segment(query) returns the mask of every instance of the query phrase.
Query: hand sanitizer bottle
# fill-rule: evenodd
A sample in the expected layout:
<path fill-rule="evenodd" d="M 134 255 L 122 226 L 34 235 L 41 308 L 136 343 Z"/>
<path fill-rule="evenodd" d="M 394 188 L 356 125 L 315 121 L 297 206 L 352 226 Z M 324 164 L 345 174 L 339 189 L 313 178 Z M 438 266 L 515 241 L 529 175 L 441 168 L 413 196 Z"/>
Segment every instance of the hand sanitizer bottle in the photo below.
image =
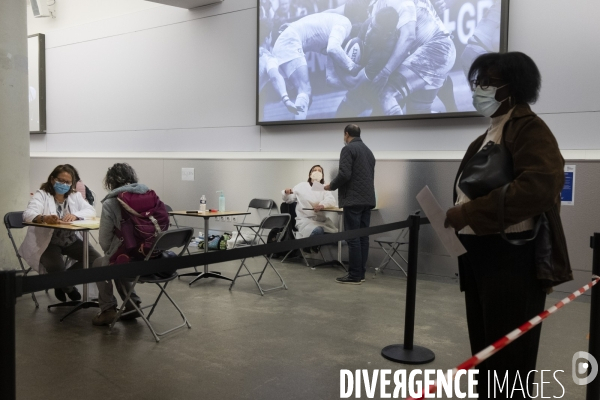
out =
<path fill-rule="evenodd" d="M 199 213 L 204 213 L 206 210 L 206 199 L 205 195 L 202 195 L 200 201 L 199 209 Z"/>
<path fill-rule="evenodd" d="M 219 212 L 224 212 L 225 210 L 225 197 L 223 191 L 217 191 L 217 193 L 220 193 L 219 200 L 219 206 L 218 208 Z"/>

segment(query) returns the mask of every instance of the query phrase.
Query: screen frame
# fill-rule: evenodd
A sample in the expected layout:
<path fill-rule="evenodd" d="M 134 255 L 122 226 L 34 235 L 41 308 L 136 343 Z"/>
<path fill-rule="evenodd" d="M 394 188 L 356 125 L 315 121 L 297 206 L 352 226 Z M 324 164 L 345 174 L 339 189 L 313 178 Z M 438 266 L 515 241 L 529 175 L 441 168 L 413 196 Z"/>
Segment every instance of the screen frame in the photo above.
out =
<path fill-rule="evenodd" d="M 37 61 L 38 93 L 36 105 L 38 107 L 39 119 L 39 123 L 38 130 L 30 131 L 30 134 L 45 134 L 47 129 L 46 100 L 46 76 L 45 72 L 46 68 L 45 63 L 45 35 L 40 33 L 36 34 L 28 35 L 28 46 L 30 39 L 37 37 L 38 52 L 37 53 Z M 28 91 L 29 89 L 29 78 L 28 80 Z M 30 73 L 28 68 L 28 77 Z M 29 59 L 28 63 L 32 61 Z"/>
<path fill-rule="evenodd" d="M 256 21 L 257 25 L 256 32 L 256 46 L 255 50 L 256 64 L 255 113 L 255 117 L 256 125 L 261 126 L 294 125 L 331 123 L 350 122 L 369 122 L 382 121 L 405 120 L 434 119 L 477 117 L 481 117 L 480 113 L 473 111 L 445 113 L 415 114 L 395 116 L 356 117 L 301 120 L 267 121 L 259 121 L 260 110 L 259 95 L 259 56 L 258 58 L 260 43 L 260 0 L 257 0 L 257 12 Z M 509 10 L 510 0 L 501 0 L 501 18 L 500 31 L 499 52 L 504 53 L 508 51 Z"/>

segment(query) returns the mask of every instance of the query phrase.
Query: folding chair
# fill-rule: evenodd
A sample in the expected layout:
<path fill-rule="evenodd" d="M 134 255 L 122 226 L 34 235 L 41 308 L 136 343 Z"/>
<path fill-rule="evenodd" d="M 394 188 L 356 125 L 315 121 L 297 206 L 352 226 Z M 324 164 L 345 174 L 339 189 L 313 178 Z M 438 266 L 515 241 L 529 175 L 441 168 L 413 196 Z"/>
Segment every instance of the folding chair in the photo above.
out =
<path fill-rule="evenodd" d="M 258 199 L 256 198 L 251 200 L 248 207 L 247 212 L 251 212 L 251 209 L 255 209 L 257 212 L 261 209 L 268 210 L 268 216 L 270 216 L 273 209 L 277 210 L 277 207 L 274 201 L 269 199 Z M 233 224 L 237 231 L 236 239 L 235 239 L 233 247 L 237 246 L 237 240 L 241 235 L 241 228 L 248 228 L 256 234 L 257 230 L 260 226 L 260 224 L 251 222 L 247 223 L 245 221 L 248 215 L 244 215 L 244 217 L 241 223 Z M 242 236 L 243 241 L 244 239 L 244 244 L 248 245 L 249 244 L 246 239 Z"/>
<path fill-rule="evenodd" d="M 176 219 L 175 215 L 169 214 L 170 216 L 170 220 L 171 218 L 173 222 L 173 224 L 171 224 L 170 222 L 169 226 L 174 226 L 172 225 L 174 224 L 176 228 L 179 229 L 180 227 Z M 173 208 L 166 204 L 165 203 L 165 207 L 168 213 L 173 211 Z M 186 252 L 187 250 L 188 255 L 191 255 L 189 248 L 186 247 Z M 196 268 L 195 266 L 194 268 Z M 197 270 L 196 271 L 197 273 Z"/>
<path fill-rule="evenodd" d="M 266 262 L 262 270 L 257 272 L 251 272 L 246 263 L 246 258 L 242 260 L 241 264 L 229 288 L 230 291 L 235 283 L 238 277 L 251 276 L 259 289 L 262 297 L 267 292 L 283 288 L 287 290 L 287 287 L 283 279 L 271 262 L 271 254 L 267 255 L 266 254 L 262 256 L 265 258 Z M 291 217 L 289 214 L 276 214 L 267 216 L 263 219 L 259 226 L 252 243 L 257 243 L 257 237 L 260 237 L 266 230 L 277 229 L 281 229 L 281 232 L 278 236 L 276 242 L 280 242 L 286 228 L 290 221 Z M 281 281 L 281 285 L 273 288 L 265 289 L 261 286 L 260 282 L 268 266 L 270 266 L 275 272 Z M 243 266 L 248 272 L 247 274 L 239 275 Z M 253 276 L 260 273 L 260 275 L 257 279 Z M 247 245 L 251 246 L 252 244 Z"/>
<path fill-rule="evenodd" d="M 295 240 L 297 238 L 298 230 L 295 225 L 296 219 L 295 221 L 296 215 L 295 211 L 297 202 L 288 204 L 283 202 L 281 205 L 282 214 L 284 209 L 290 214 L 291 220 L 288 229 L 291 228 L 292 234 Z M 298 250 L 306 266 L 311 267 L 305 253 L 302 248 L 296 249 Z M 295 250 L 290 250 L 283 258 L 280 263 L 284 263 L 286 260 Z M 319 253 L 324 261 L 327 261 L 323 254 L 319 248 Z"/>
<path fill-rule="evenodd" d="M 374 241 L 379 245 L 386 255 L 380 264 L 375 270 L 374 277 L 377 275 L 377 272 L 382 272 L 388 265 L 390 261 L 393 261 L 406 277 L 407 274 L 404 268 L 394 259 L 394 255 L 398 255 L 407 266 L 408 264 L 406 258 L 397 250 L 402 246 L 408 244 L 408 238 L 409 228 L 404 229 L 400 230 L 399 234 L 395 237 L 387 237 L 375 238 Z"/>
<path fill-rule="evenodd" d="M 163 336 L 169 333 L 185 326 L 192 328 L 182 311 L 169 295 L 166 290 L 168 283 L 178 277 L 176 271 L 169 271 L 164 273 L 140 276 L 134 277 L 131 288 L 116 315 L 109 328 L 109 334 L 113 329 L 115 324 L 121 316 L 136 312 L 140 315 L 152 333 L 156 341 L 159 342 L 159 336 Z M 194 232 L 194 228 L 182 228 L 162 232 L 158 235 L 155 243 L 151 251 L 146 258 L 145 261 L 149 260 L 153 252 L 158 251 L 163 252 L 170 249 L 183 247 L 177 256 L 181 256 L 185 251 Z M 149 320 L 163 294 L 164 294 L 171 303 L 177 310 L 182 318 L 183 322 L 182 324 L 160 333 L 156 332 Z M 135 309 L 124 314 L 123 312 L 130 299 L 131 294 L 138 283 L 154 283 L 160 289 L 160 293 L 153 303 L 143 307 L 139 307 L 135 302 L 130 302 Z M 147 317 L 143 314 L 142 309 L 152 308 Z"/>
<path fill-rule="evenodd" d="M 9 212 L 5 214 L 4 219 L 4 223 L 7 230 L 8 235 L 11 242 L 15 251 L 16 256 L 19 262 L 21 268 L 25 277 L 31 270 L 31 268 L 25 269 L 23 262 L 11 232 L 11 229 L 21 229 L 24 227 L 23 222 L 23 211 L 19 211 L 17 212 Z M 36 308 L 39 308 L 39 304 L 34 293 L 31 293 L 32 299 L 34 302 Z"/>

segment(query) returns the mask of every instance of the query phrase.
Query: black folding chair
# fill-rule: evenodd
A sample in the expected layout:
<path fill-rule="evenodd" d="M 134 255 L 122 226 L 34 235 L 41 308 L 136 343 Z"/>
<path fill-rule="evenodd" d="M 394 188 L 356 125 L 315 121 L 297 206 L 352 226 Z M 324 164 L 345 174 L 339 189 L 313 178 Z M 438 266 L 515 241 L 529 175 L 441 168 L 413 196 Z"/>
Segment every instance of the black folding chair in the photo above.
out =
<path fill-rule="evenodd" d="M 9 212 L 5 214 L 4 219 L 4 223 L 7 230 L 8 236 L 12 244 L 15 251 L 16 256 L 19 262 L 21 268 L 25 277 L 31 270 L 31 268 L 25 268 L 17 247 L 11 232 L 11 229 L 21 229 L 24 227 L 23 222 L 23 211 L 19 211 L 17 212 Z M 39 308 L 39 304 L 34 293 L 31 294 L 33 302 L 35 303 L 35 308 Z"/>
<path fill-rule="evenodd" d="M 383 272 L 390 262 L 391 260 L 398 268 L 396 269 L 403 272 L 405 276 L 407 275 L 406 271 L 394 257 L 396 254 L 402 261 L 408 267 L 408 260 L 399 252 L 401 246 L 406 246 L 409 242 L 408 237 L 409 231 L 408 227 L 400 230 L 396 236 L 387 236 L 375 238 L 373 242 L 377 243 L 386 255 L 380 264 L 375 270 L 374 277 L 376 276 L 378 272 Z M 417 215 L 421 214 L 419 209 L 412 214 Z"/>
<path fill-rule="evenodd" d="M 185 326 L 192 328 L 183 312 L 169 295 L 166 290 L 168 283 L 173 280 L 178 276 L 175 270 L 157 274 L 138 276 L 134 278 L 131 288 L 123 302 L 109 328 L 109 334 L 113 329 L 115 324 L 121 316 L 137 312 L 144 321 L 152 333 L 156 341 L 159 342 L 159 336 L 163 336 Z M 153 252 L 158 251 L 163 252 L 175 248 L 182 248 L 176 256 L 180 256 L 185 252 L 194 232 L 194 228 L 181 228 L 172 230 L 164 231 L 159 234 L 151 251 L 146 258 L 145 261 L 149 260 Z M 164 294 L 171 303 L 178 311 L 183 321 L 182 324 L 163 332 L 156 332 L 149 320 L 163 294 Z M 160 293 L 153 303 L 143 307 L 139 307 L 134 301 L 130 301 L 135 310 L 123 313 L 126 306 L 137 283 L 153 283 L 160 289 Z M 141 311 L 150 307 L 151 309 L 147 317 Z"/>
<path fill-rule="evenodd" d="M 183 227 L 180 227 L 176 219 L 175 215 L 169 214 L 170 218 L 174 222 L 169 224 L 170 227 L 174 225 L 178 229 Z M 173 208 L 166 204 L 165 203 L 165 207 L 167 211 L 169 213 L 173 211 Z M 186 248 L 188 255 L 191 255 L 189 248 Z"/>
<path fill-rule="evenodd" d="M 290 223 L 288 227 L 291 231 L 294 239 L 297 239 L 298 231 L 296 227 L 296 209 L 297 201 L 292 203 L 281 203 L 281 212 L 284 213 L 284 209 L 286 210 L 285 213 L 290 214 L 291 218 Z M 304 262 L 307 267 L 311 267 L 303 248 L 298 248 L 300 249 L 291 250 L 287 252 L 281 261 L 283 263 L 297 250 Z M 318 253 L 325 262 L 327 261 L 320 248 L 319 247 Z M 312 268 L 315 269 L 315 267 Z"/>
<path fill-rule="evenodd" d="M 265 258 L 266 262 L 261 271 L 251 272 L 246 263 L 246 258 L 243 259 L 239 268 L 229 288 L 230 291 L 235 283 L 238 277 L 251 276 L 260 291 L 261 295 L 263 295 L 267 292 L 279 289 L 288 289 L 283 279 L 271 262 L 271 254 L 264 254 L 263 257 Z M 250 244 L 241 246 L 251 246 L 254 244 L 259 244 L 257 237 L 260 237 L 266 230 L 277 229 L 281 230 L 275 242 L 280 242 L 282 237 L 291 218 L 289 214 L 275 214 L 265 217 L 260 224 L 254 238 Z M 273 288 L 265 289 L 261 286 L 260 282 L 268 266 L 270 266 L 275 272 L 281 281 L 281 285 Z M 241 275 L 239 274 L 243 266 L 249 273 Z M 257 279 L 253 276 L 260 273 L 260 275 Z"/>
<path fill-rule="evenodd" d="M 258 210 L 268 210 L 268 216 L 270 216 L 273 209 L 277 211 L 277 207 L 276 203 L 272 200 L 268 199 L 258 199 L 256 198 L 251 200 L 248 207 L 247 212 L 251 212 L 251 209 L 255 209 L 258 214 Z M 260 226 L 260 224 L 251 222 L 245 222 L 248 215 L 244 215 L 244 217 L 241 223 L 233 224 L 237 231 L 236 239 L 235 239 L 233 247 L 236 247 L 238 238 L 241 236 L 244 244 L 249 245 L 248 241 L 242 236 L 241 231 L 244 228 L 249 228 L 255 235 L 255 240 L 257 230 Z M 259 237 L 260 241 L 263 239 Z"/>

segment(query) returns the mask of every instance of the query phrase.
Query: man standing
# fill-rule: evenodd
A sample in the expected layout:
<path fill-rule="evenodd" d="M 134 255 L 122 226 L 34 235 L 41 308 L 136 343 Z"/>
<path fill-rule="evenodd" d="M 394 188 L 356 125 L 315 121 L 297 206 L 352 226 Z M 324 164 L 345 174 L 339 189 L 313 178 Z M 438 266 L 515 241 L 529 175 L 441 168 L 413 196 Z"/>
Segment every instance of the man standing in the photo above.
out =
<path fill-rule="evenodd" d="M 325 190 L 334 190 L 339 189 L 338 193 L 339 205 L 344 209 L 343 214 L 345 230 L 350 230 L 369 227 L 371 210 L 376 204 L 374 186 L 374 171 L 376 162 L 373 154 L 360 138 L 361 128 L 353 123 L 344 128 L 344 141 L 345 147 L 341 150 L 338 175 L 332 180 L 330 184 L 325 186 Z M 347 240 L 349 251 L 349 275 L 335 279 L 338 283 L 359 285 L 364 281 L 369 248 L 369 240 L 368 236 Z"/>

